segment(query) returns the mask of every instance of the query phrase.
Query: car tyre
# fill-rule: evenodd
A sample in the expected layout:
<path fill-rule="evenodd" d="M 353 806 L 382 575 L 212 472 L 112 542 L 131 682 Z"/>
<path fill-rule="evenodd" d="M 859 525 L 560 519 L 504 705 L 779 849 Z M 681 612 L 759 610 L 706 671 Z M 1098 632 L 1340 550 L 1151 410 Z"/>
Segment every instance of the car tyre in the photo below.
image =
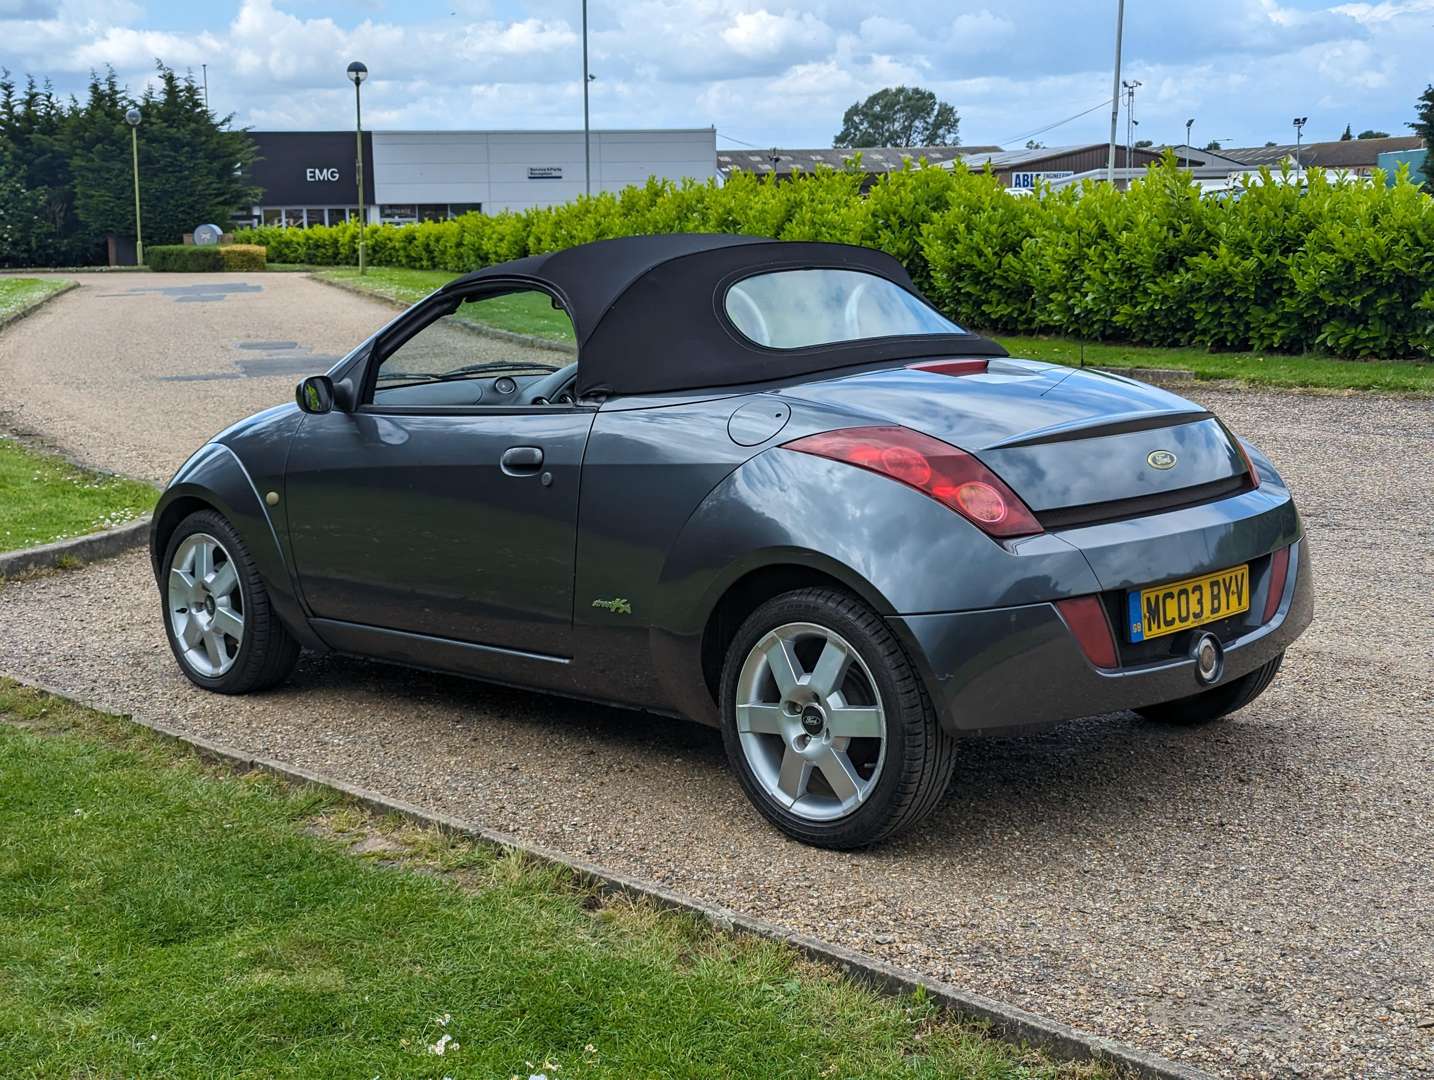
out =
<path fill-rule="evenodd" d="M 246 545 L 231 524 L 219 513 L 209 509 L 191 514 L 178 525 L 166 546 L 160 592 L 167 638 L 182 671 L 195 685 L 220 694 L 241 694 L 269 688 L 287 679 L 297 663 L 300 646 L 272 610 L 268 592 Z"/>
<path fill-rule="evenodd" d="M 1184 698 L 1141 708 L 1135 710 L 1142 718 L 1155 722 L 1179 725 L 1197 725 L 1216 721 L 1250 704 L 1267 689 L 1280 669 L 1285 654 L 1281 653 L 1271 661 L 1247 674 L 1215 688 Z"/>
<path fill-rule="evenodd" d="M 857 597 L 831 588 L 808 588 L 779 595 L 760 606 L 741 625 L 729 646 L 721 676 L 720 703 L 723 738 L 729 760 L 747 796 L 767 819 L 792 838 L 821 848 L 850 849 L 875 844 L 917 824 L 936 808 L 948 788 L 955 762 L 955 741 L 940 725 L 920 677 L 885 621 Z"/>

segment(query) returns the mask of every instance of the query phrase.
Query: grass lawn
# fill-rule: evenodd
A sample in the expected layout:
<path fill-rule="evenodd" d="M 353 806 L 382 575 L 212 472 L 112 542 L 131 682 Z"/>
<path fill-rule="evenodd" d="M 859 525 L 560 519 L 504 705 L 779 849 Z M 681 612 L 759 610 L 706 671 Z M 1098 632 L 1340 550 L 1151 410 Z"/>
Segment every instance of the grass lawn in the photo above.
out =
<path fill-rule="evenodd" d="M 773 943 L 724 934 L 693 918 L 624 900 L 602 900 L 557 870 L 366 814 L 319 791 L 287 789 L 271 779 L 216 771 L 135 725 L 0 680 L 0 1042 L 0 1075 L 405 1076 L 504 1078 L 756 1077 L 1091 1078 L 1112 1075 L 1092 1065 L 1058 1065 L 943 1018 L 927 999 L 879 997 Z"/>
<path fill-rule="evenodd" d="M 1237 379 L 1254 385 L 1417 392 L 1434 392 L 1434 362 L 1351 361 L 1319 356 L 1260 353 L 1213 353 L 1198 349 L 1175 349 L 1089 342 L 1084 348 L 1086 365 L 1115 369 L 1130 367 L 1172 368 L 1193 371 L 1199 378 Z M 1080 362 L 1081 343 L 1067 338 L 1000 336 L 999 340 L 1015 356 L 1074 366 Z"/>
<path fill-rule="evenodd" d="M 1110 368 L 1145 367 L 1189 370 L 1201 378 L 1234 379 L 1262 386 L 1373 390 L 1404 392 L 1434 392 L 1434 362 L 1348 361 L 1322 356 L 1255 353 L 1212 353 L 1196 348 L 1164 348 L 1092 343 L 1085 346 L 1086 364 Z M 374 268 L 362 279 L 353 268 L 315 270 L 315 277 L 343 281 L 382 296 L 407 303 L 415 302 L 456 276 L 446 271 Z M 564 314 L 553 310 L 543 298 L 531 294 L 510 299 L 508 309 L 495 307 L 491 325 L 508 330 L 571 341 L 571 328 Z M 999 340 L 1013 355 L 1072 366 L 1080 362 L 1081 344 L 1070 338 L 997 335 Z"/>
<path fill-rule="evenodd" d="M 28 449 L 12 439 L 0 435 L 0 551 L 9 551 L 112 528 L 129 522 L 151 510 L 159 493 L 148 484 L 80 469 L 57 458 Z"/>
<path fill-rule="evenodd" d="M 546 297 L 535 291 L 482 301 L 486 324 L 498 329 L 563 341 L 573 340 L 571 324 L 565 313 L 554 309 Z M 314 276 L 358 287 L 389 299 L 412 304 L 457 276 L 445 271 L 369 267 L 366 275 L 360 276 L 355 268 L 343 268 L 315 271 Z"/>
<path fill-rule="evenodd" d="M 55 278 L 29 278 L 0 276 L 0 325 L 43 301 L 71 284 L 68 280 Z"/>

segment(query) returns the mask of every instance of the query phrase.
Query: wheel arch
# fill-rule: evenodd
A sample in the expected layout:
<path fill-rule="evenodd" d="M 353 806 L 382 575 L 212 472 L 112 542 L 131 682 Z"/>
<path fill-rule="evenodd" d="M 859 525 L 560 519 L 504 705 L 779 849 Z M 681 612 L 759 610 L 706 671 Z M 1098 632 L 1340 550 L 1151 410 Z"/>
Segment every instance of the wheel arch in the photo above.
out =
<path fill-rule="evenodd" d="M 746 619 L 764 603 L 783 594 L 805 588 L 824 587 L 848 593 L 870 602 L 868 598 L 841 577 L 809 563 L 781 561 L 766 564 L 750 570 L 730 582 L 712 606 L 703 629 L 700 650 L 703 681 L 713 706 L 717 707 L 722 666 L 733 638 Z"/>
<path fill-rule="evenodd" d="M 326 652 L 326 647 L 310 628 L 289 562 L 279 538 L 279 530 L 244 465 L 230 447 L 212 442 L 187 462 L 162 495 L 153 516 L 150 533 L 151 560 L 157 583 L 163 588 L 164 557 L 175 531 L 186 518 L 197 511 L 212 510 L 224 517 L 242 538 L 265 584 L 273 611 L 293 636 L 306 648 Z"/>

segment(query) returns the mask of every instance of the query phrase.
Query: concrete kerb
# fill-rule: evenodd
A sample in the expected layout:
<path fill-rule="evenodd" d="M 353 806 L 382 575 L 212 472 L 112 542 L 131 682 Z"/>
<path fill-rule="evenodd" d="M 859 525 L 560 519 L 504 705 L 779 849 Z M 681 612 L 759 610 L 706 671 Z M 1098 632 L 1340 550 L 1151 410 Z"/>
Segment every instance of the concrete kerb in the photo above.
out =
<path fill-rule="evenodd" d="M 65 567 L 72 563 L 83 563 L 113 556 L 147 544 L 149 535 L 150 515 L 144 517 L 128 524 L 104 531 L 10 552 L 0 552 L 0 580 L 11 579 L 32 572 Z"/>
<path fill-rule="evenodd" d="M 80 287 L 80 282 L 68 281 L 59 288 L 49 293 L 37 301 L 23 308 L 0 317 L 0 330 L 36 312 L 57 298 Z"/>
<path fill-rule="evenodd" d="M 1103 1038 L 1014 1006 L 873 958 L 600 866 L 440 812 L 432 811 L 310 770 L 250 754 L 149 721 L 128 717 L 129 721 L 189 748 L 202 760 L 242 772 L 261 771 L 289 784 L 317 786 L 335 792 L 353 803 L 381 814 L 390 814 L 504 851 L 517 852 L 544 864 L 564 867 L 600 893 L 646 900 L 668 909 L 697 916 L 718 928 L 778 942 L 879 992 L 898 996 L 921 990 L 955 1016 L 988 1023 L 998 1038 L 1039 1048 L 1054 1058 L 1078 1062 L 1095 1061 L 1115 1065 L 1122 1076 L 1150 1080 L 1211 1080 L 1210 1074 L 1114 1040 Z M 19 678 L 15 680 L 34 689 L 109 712 L 104 704 L 90 703 L 41 682 Z"/>

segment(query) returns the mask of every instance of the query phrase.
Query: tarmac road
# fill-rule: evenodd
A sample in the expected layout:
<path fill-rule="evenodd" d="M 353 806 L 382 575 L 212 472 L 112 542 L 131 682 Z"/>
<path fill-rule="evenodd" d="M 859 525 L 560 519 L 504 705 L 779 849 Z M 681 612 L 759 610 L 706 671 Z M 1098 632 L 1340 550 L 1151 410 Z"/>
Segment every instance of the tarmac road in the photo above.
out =
<path fill-rule="evenodd" d="M 935 975 L 950 982 L 1229 1076 L 1434 1076 L 1434 449 L 1434 404 L 1429 399 L 1236 392 L 1199 387 L 1190 392 L 1274 457 L 1302 501 L 1317 571 L 1317 619 L 1266 696 L 1227 722 L 1191 731 L 1152 725 L 1125 713 L 1075 722 L 1036 737 L 968 744 L 943 807 L 922 830 L 869 853 L 837 855 L 796 846 L 762 824 L 727 771 L 717 733 L 690 725 L 343 659 L 306 659 L 288 687 L 244 700 L 204 695 L 182 679 L 164 642 L 155 590 L 142 552 L 77 571 L 0 586 L 0 671 L 47 682 L 87 700 L 444 810 Z M 159 481 L 223 424 L 290 395 L 297 376 L 321 369 L 391 315 L 387 308 L 291 274 L 203 278 L 226 289 L 218 301 L 165 290 L 201 287 L 193 277 L 101 277 L 0 334 L 0 406 L 91 462 Z"/>

